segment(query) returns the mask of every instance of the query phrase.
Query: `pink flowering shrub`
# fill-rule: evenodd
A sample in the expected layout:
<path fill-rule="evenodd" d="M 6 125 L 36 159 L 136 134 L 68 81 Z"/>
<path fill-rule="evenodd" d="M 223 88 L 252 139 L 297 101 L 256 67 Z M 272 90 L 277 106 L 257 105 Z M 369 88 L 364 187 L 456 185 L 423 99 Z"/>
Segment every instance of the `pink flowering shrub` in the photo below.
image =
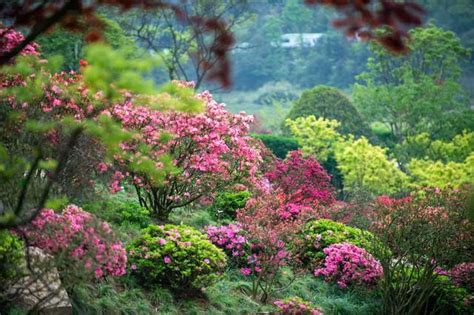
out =
<path fill-rule="evenodd" d="M 158 158 L 166 154 L 171 162 L 180 171 L 167 172 L 164 179 L 163 185 L 157 185 L 152 178 L 139 172 L 127 173 L 127 165 L 133 163 L 133 159 L 115 161 L 119 168 L 123 170 L 124 179 L 134 184 L 139 193 L 140 203 L 148 208 L 154 216 L 163 221 L 167 220 L 169 214 L 173 209 L 187 205 L 202 198 L 232 185 L 240 180 L 251 181 L 256 173 L 260 158 L 259 152 L 248 132 L 252 117 L 243 113 L 233 114 L 225 110 L 224 105 L 217 103 L 209 92 L 202 92 L 195 97 L 205 103 L 205 112 L 197 114 L 178 112 L 162 112 L 146 107 L 135 106 L 130 102 L 117 105 L 111 110 L 111 115 L 121 123 L 124 128 L 135 130 L 138 134 L 133 140 L 123 144 L 122 149 L 133 155 L 138 145 L 146 144 L 153 148 L 150 162 L 154 164 L 157 169 L 162 169 L 165 163 Z M 116 187 L 122 179 L 117 179 L 114 182 Z"/>
<path fill-rule="evenodd" d="M 257 197 L 249 200 L 245 208 L 238 211 L 237 216 L 237 220 L 246 232 L 246 237 L 250 243 L 250 253 L 247 257 L 246 265 L 240 270 L 243 275 L 251 276 L 254 283 L 252 294 L 253 298 L 259 297 L 264 302 L 272 295 L 277 286 L 275 281 L 280 275 L 281 267 L 288 265 L 298 265 L 300 260 L 290 248 L 298 247 L 299 240 L 297 236 L 306 220 L 315 214 L 311 211 L 301 211 L 296 215 L 289 217 L 282 215 L 287 211 L 286 204 L 283 202 L 284 198 L 279 198 L 278 193 L 268 189 L 263 184 L 261 190 L 255 194 Z M 305 206 L 303 209 L 312 209 Z"/>
<path fill-rule="evenodd" d="M 331 178 L 321 165 L 312 157 L 303 157 L 301 151 L 292 151 L 284 161 L 278 160 L 275 164 L 273 169 L 265 174 L 265 176 L 275 188 L 280 190 L 285 198 L 284 202 L 294 204 L 313 207 L 328 206 L 332 204 L 335 200 L 334 194 L 334 190 L 330 182 Z"/>
<path fill-rule="evenodd" d="M 11 51 L 15 47 L 24 40 L 24 36 L 19 32 L 12 29 L 8 30 L 0 26 L 0 54 Z M 20 53 L 22 55 L 39 55 L 38 50 L 39 46 L 34 42 L 27 45 Z"/>
<path fill-rule="evenodd" d="M 211 226 L 207 227 L 207 234 L 210 241 L 215 245 L 223 250 L 238 266 L 241 262 L 243 257 L 247 255 L 249 248 L 249 243 L 244 235 L 244 230 L 242 230 L 241 225 L 237 223 L 238 224 L 232 224 L 220 226 L 221 227 Z"/>
<path fill-rule="evenodd" d="M 323 312 L 317 307 L 313 305 L 313 304 L 298 297 L 294 297 L 286 299 L 273 301 L 273 303 L 278 309 L 278 314 L 285 315 L 323 315 Z"/>
<path fill-rule="evenodd" d="M 371 243 L 375 241 L 373 235 L 369 232 L 327 219 L 320 219 L 318 220 L 309 220 L 304 226 L 300 235 L 301 245 L 299 248 L 302 253 L 302 260 L 307 268 L 313 269 L 323 261 L 325 257 L 324 249 L 333 244 L 342 243 L 350 243 L 367 250 L 371 248 Z"/>
<path fill-rule="evenodd" d="M 452 268 L 449 273 L 449 275 L 453 283 L 458 286 L 463 287 L 472 292 L 474 292 L 474 263 L 460 263 Z"/>
<path fill-rule="evenodd" d="M 26 238 L 29 245 L 41 248 L 50 254 L 60 259 L 58 269 L 71 268 L 78 268 L 85 269 L 89 274 L 94 274 L 96 278 L 101 278 L 107 275 L 120 276 L 126 273 L 127 255 L 121 242 L 117 240 L 108 224 L 98 220 L 91 214 L 74 205 L 69 205 L 59 214 L 50 209 L 43 209 L 35 219 L 25 227 L 18 229 L 17 233 Z"/>
<path fill-rule="evenodd" d="M 181 225 L 167 225 L 163 226 L 151 225 L 143 230 L 140 238 L 128 246 L 129 258 L 135 269 L 131 272 L 142 280 L 145 285 L 152 287 L 157 284 L 164 285 L 176 290 L 194 290 L 206 287 L 214 283 L 226 266 L 226 257 L 223 251 L 211 243 L 206 235 L 189 226 Z"/>
<path fill-rule="evenodd" d="M 383 274 L 382 266 L 373 256 L 363 249 L 349 243 L 343 243 L 339 244 L 334 244 L 323 250 L 326 255 L 324 263 L 324 267 L 315 270 L 315 276 L 323 276 L 327 282 L 335 282 L 340 288 L 345 288 L 351 285 L 361 285 L 369 287 L 374 286 Z"/>

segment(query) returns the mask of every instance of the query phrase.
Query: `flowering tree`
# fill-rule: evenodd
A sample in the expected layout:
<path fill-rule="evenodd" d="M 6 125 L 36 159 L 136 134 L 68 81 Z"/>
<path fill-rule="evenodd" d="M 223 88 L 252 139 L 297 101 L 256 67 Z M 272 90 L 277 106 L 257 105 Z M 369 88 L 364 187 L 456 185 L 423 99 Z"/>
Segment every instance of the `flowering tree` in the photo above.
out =
<path fill-rule="evenodd" d="M 265 174 L 269 181 L 282 192 L 285 203 L 289 203 L 314 207 L 331 205 L 334 201 L 333 189 L 330 183 L 330 177 L 314 157 L 303 157 L 301 151 L 292 151 L 285 160 L 276 162 L 274 168 Z"/>
<path fill-rule="evenodd" d="M 252 291 L 252 295 L 255 300 L 259 296 L 261 301 L 266 301 L 277 290 L 276 285 L 280 272 L 280 267 L 290 264 L 297 264 L 299 260 L 296 254 L 293 255 L 290 244 L 297 247 L 298 241 L 297 235 L 306 219 L 315 215 L 312 208 L 306 207 L 298 206 L 298 213 L 288 217 L 281 214 L 286 213 L 287 204 L 280 198 L 276 197 L 277 193 L 270 191 L 260 191 L 256 198 L 250 199 L 247 203 L 246 208 L 238 211 L 237 220 L 241 225 L 243 229 L 247 232 L 246 237 L 250 244 L 250 255 L 247 256 L 247 266 L 241 269 L 241 273 L 247 276 L 251 276 L 253 282 Z"/>
<path fill-rule="evenodd" d="M 174 112 L 163 112 L 134 105 L 130 102 L 118 105 L 111 110 L 111 114 L 125 127 L 137 132 L 133 140 L 122 144 L 122 149 L 131 153 L 130 159 L 116 159 L 118 170 L 111 188 L 117 191 L 120 180 L 127 179 L 135 186 L 140 203 L 151 211 L 159 220 L 166 221 L 170 212 L 176 208 L 185 206 L 201 198 L 238 181 L 250 180 L 255 175 L 260 158 L 259 153 L 248 134 L 248 130 L 252 117 L 242 113 L 234 115 L 226 111 L 223 104 L 217 103 L 208 91 L 195 96 L 206 104 L 205 112 L 200 114 L 190 114 Z M 143 142 L 151 148 L 149 163 L 162 170 L 166 159 L 174 166 L 174 172 L 163 172 L 163 180 L 158 182 L 146 174 L 139 171 L 129 172 L 129 166 L 135 163 L 136 151 Z"/>

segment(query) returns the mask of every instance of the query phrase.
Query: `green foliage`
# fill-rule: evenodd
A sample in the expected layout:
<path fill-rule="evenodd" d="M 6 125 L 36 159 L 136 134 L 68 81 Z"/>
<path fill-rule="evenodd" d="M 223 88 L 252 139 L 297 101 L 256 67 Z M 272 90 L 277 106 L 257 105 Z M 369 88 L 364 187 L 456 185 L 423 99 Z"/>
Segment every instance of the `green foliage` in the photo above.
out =
<path fill-rule="evenodd" d="M 322 117 L 317 118 L 313 115 L 297 118 L 293 121 L 288 119 L 285 124 L 290 127 L 291 132 L 297 140 L 300 145 L 301 145 L 303 152 L 314 156 L 321 162 L 325 162 L 333 151 L 335 143 L 341 140 L 341 135 L 335 130 L 340 125 L 339 121 L 326 119 Z"/>
<path fill-rule="evenodd" d="M 246 203 L 251 197 L 251 193 L 245 190 L 243 191 L 228 191 L 218 192 L 216 196 L 213 204 L 210 209 L 218 219 L 235 219 L 236 215 L 236 211 L 245 207 Z"/>
<path fill-rule="evenodd" d="M 412 185 L 416 187 L 436 187 L 443 188 L 449 186 L 458 187 L 464 184 L 474 184 L 474 151 L 466 159 L 464 162 L 450 162 L 444 163 L 440 161 L 421 160 L 415 159 L 411 160 L 407 167 L 408 170 L 413 178 L 413 182 Z"/>
<path fill-rule="evenodd" d="M 403 56 L 393 56 L 379 45 L 373 44 L 371 48 L 373 55 L 368 62 L 368 72 L 359 75 L 360 84 L 355 85 L 353 91 L 354 102 L 362 114 L 370 123 L 380 121 L 390 128 L 391 133 L 398 143 L 402 142 L 405 137 L 414 135 L 423 132 L 436 133 L 447 117 L 468 109 L 468 102 L 464 91 L 458 82 L 461 71 L 461 64 L 470 54 L 469 50 L 465 49 L 454 33 L 438 28 L 433 25 L 429 25 L 424 28 L 420 28 L 410 31 L 411 39 L 409 46 L 411 53 Z"/>
<path fill-rule="evenodd" d="M 188 290 L 204 288 L 214 283 L 219 278 L 219 274 L 226 265 L 226 257 L 224 253 L 210 242 L 204 234 L 191 227 L 183 225 L 169 225 L 161 226 L 151 225 L 142 231 L 141 237 L 128 246 L 130 262 L 136 266 L 135 274 L 142 281 L 144 286 L 151 287 L 161 284 L 168 286 L 174 290 Z"/>
<path fill-rule="evenodd" d="M 406 186 L 407 177 L 397 166 L 396 161 L 389 159 L 386 154 L 387 149 L 370 144 L 368 140 L 364 137 L 355 140 L 352 135 L 347 136 L 343 136 L 335 130 L 340 124 L 335 120 L 327 120 L 323 118 L 317 119 L 313 116 L 297 118 L 295 121 L 288 120 L 287 123 L 290 127 L 292 132 L 302 147 L 303 152 L 314 155 L 319 160 L 325 162 L 332 154 L 337 164 L 336 167 L 343 179 L 344 187 L 347 192 L 353 193 L 362 191 L 374 194 L 392 193 L 398 191 Z"/>
<path fill-rule="evenodd" d="M 301 233 L 301 248 L 303 255 L 304 262 L 309 268 L 313 268 L 324 259 L 325 255 L 323 252 L 325 248 L 333 244 L 342 243 L 347 242 L 368 250 L 370 251 L 371 242 L 373 241 L 373 235 L 369 232 L 327 219 L 309 221 L 304 227 Z"/>
<path fill-rule="evenodd" d="M 396 161 L 388 158 L 386 154 L 387 149 L 370 144 L 367 138 L 363 137 L 357 140 L 350 138 L 348 140 L 337 143 L 335 147 L 335 157 L 337 162 L 337 166 L 341 173 L 344 179 L 344 185 L 349 192 L 356 192 L 362 190 L 376 195 L 383 194 L 389 194 L 401 191 L 405 188 L 408 177 L 398 167 Z"/>
<path fill-rule="evenodd" d="M 395 152 L 399 161 L 403 161 L 406 162 L 413 158 L 420 159 L 427 159 L 435 161 L 450 162 L 464 162 L 467 157 L 474 151 L 474 132 L 464 132 L 455 136 L 449 143 L 441 140 L 436 140 L 432 141 L 427 133 L 422 133 L 418 135 L 410 137 L 407 137 L 403 143 L 397 146 Z"/>
<path fill-rule="evenodd" d="M 336 120 L 340 122 L 336 129 L 340 134 L 352 134 L 357 137 L 362 136 L 369 136 L 369 129 L 358 112 L 349 99 L 336 88 L 325 86 L 317 86 L 314 88 L 303 92 L 301 96 L 294 104 L 286 118 L 294 120 L 300 117 L 306 117 L 312 115 L 318 118 L 324 118 L 328 120 Z"/>
<path fill-rule="evenodd" d="M 271 134 L 256 134 L 252 136 L 262 141 L 269 150 L 276 156 L 281 159 L 284 159 L 288 153 L 288 152 L 297 150 L 300 147 L 298 143 L 294 138 L 277 135 Z"/>
<path fill-rule="evenodd" d="M 18 266 L 22 263 L 24 255 L 23 242 L 17 237 L 7 230 L 0 230 L 0 301 L 2 300 L 2 296 L 9 283 L 14 280 L 19 276 L 19 270 Z"/>
<path fill-rule="evenodd" d="M 146 209 L 138 204 L 135 199 L 109 198 L 106 198 L 91 202 L 89 202 L 83 205 L 83 209 L 96 215 L 100 218 L 110 223 L 117 225 L 132 225 L 138 228 L 144 228 L 151 224 L 151 219 L 150 212 Z"/>
<path fill-rule="evenodd" d="M 56 29 L 40 36 L 37 41 L 40 47 L 40 51 L 42 56 L 48 59 L 54 56 L 61 56 L 64 61 L 62 67 L 63 70 L 79 70 L 79 61 L 84 58 L 84 50 L 86 45 L 83 34 L 71 32 L 57 26 Z M 118 23 L 101 15 L 100 19 L 104 25 L 103 39 L 105 43 L 109 44 L 112 48 L 125 50 L 129 57 L 137 57 L 138 48 L 134 41 L 124 33 L 124 30 L 120 27 Z"/>

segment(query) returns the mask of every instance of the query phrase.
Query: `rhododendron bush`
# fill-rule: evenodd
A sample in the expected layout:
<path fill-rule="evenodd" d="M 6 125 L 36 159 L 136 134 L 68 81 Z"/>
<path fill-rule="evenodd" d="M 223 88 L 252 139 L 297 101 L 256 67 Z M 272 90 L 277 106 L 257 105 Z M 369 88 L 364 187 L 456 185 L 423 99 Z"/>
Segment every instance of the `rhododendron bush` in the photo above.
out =
<path fill-rule="evenodd" d="M 433 294 L 439 287 L 439 270 L 447 270 L 459 263 L 473 261 L 473 224 L 469 217 L 469 206 L 468 199 L 472 191 L 472 187 L 466 186 L 459 189 L 426 189 L 403 198 L 396 199 L 385 196 L 379 197 L 374 203 L 371 208 L 372 231 L 389 250 L 377 246 L 373 249 L 384 270 L 384 278 L 381 282 L 381 290 L 385 308 L 384 312 L 391 313 L 419 313 L 426 308 Z"/>
<path fill-rule="evenodd" d="M 298 265 L 300 259 L 290 250 L 293 246 L 297 247 L 298 241 L 297 235 L 305 221 L 310 217 L 314 217 L 315 213 L 312 208 L 300 206 L 295 207 L 300 210 L 290 216 L 285 215 L 291 212 L 286 203 L 271 191 L 260 191 L 257 195 L 258 197 L 250 199 L 247 203 L 246 208 L 239 210 L 237 216 L 237 220 L 241 225 L 243 229 L 247 232 L 246 236 L 250 244 L 250 255 L 247 256 L 247 265 L 241 269 L 241 273 L 247 276 L 251 276 L 253 283 L 252 291 L 253 299 L 260 295 L 260 300 L 265 301 L 270 297 L 276 289 L 277 283 L 276 279 L 279 277 L 282 266 L 289 265 Z"/>
<path fill-rule="evenodd" d="M 177 169 L 172 172 L 168 172 L 159 183 L 140 171 L 128 172 L 128 166 L 134 163 L 134 154 L 129 160 L 119 159 L 116 163 L 122 171 L 118 173 L 112 185 L 112 190 L 117 190 L 119 181 L 127 179 L 134 184 L 141 204 L 151 210 L 158 219 L 166 221 L 170 212 L 176 208 L 186 206 L 202 197 L 239 181 L 249 181 L 255 175 L 260 158 L 259 153 L 248 133 L 249 125 L 253 117 L 243 114 L 232 114 L 226 111 L 223 104 L 217 103 L 209 92 L 203 92 L 195 96 L 206 103 L 205 113 L 192 114 L 173 112 L 163 112 L 134 105 L 130 102 L 118 105 L 111 110 L 111 114 L 125 127 L 139 132 L 133 140 L 122 144 L 122 149 L 134 153 L 143 142 L 152 148 L 149 162 L 157 168 L 163 168 L 162 156 L 166 156 Z"/>
<path fill-rule="evenodd" d="M 335 200 L 333 189 L 330 183 L 331 178 L 314 157 L 303 157 L 301 151 L 292 151 L 285 160 L 276 162 L 273 169 L 265 174 L 265 177 L 269 179 L 273 186 L 277 187 L 281 192 L 285 202 L 295 204 L 314 207 L 331 205 Z"/>
<path fill-rule="evenodd" d="M 323 315 L 322 311 L 311 303 L 304 300 L 298 297 L 295 297 L 282 300 L 277 300 L 272 303 L 278 308 L 279 314 L 286 315 L 292 315 L 296 314 L 301 315 Z"/>
<path fill-rule="evenodd" d="M 214 283 L 226 266 L 226 258 L 224 253 L 207 239 L 206 235 L 189 226 L 181 225 L 169 225 L 161 226 L 151 225 L 142 231 L 142 236 L 127 247 L 133 272 L 148 286 L 152 287 L 158 284 L 166 285 L 177 291 L 194 290 L 206 287 Z"/>
<path fill-rule="evenodd" d="M 245 231 L 242 229 L 240 224 L 231 224 L 225 225 L 219 227 L 215 226 L 207 226 L 207 234 L 210 241 L 215 245 L 223 250 L 230 258 L 230 259 L 236 263 L 236 265 L 240 265 L 245 262 L 245 258 L 249 252 L 249 247 L 250 245 L 245 236 Z"/>
<path fill-rule="evenodd" d="M 368 250 L 374 240 L 373 236 L 370 232 L 348 226 L 344 224 L 326 219 L 321 219 L 319 220 L 312 220 L 306 223 L 300 235 L 301 243 L 302 243 L 299 249 L 302 253 L 302 260 L 309 268 L 313 268 L 322 262 L 325 257 L 325 253 L 324 251 L 328 246 L 339 243 L 349 243 Z"/>
<path fill-rule="evenodd" d="M 28 225 L 17 230 L 17 234 L 25 238 L 28 244 L 42 249 L 56 258 L 56 264 L 60 271 L 69 272 L 70 268 L 81 270 L 86 274 L 93 275 L 98 279 L 108 275 L 119 276 L 125 274 L 127 259 L 126 252 L 121 242 L 117 240 L 108 224 L 98 220 L 91 214 L 74 205 L 69 205 L 60 213 L 56 213 L 51 209 L 43 209 L 35 219 Z"/>
<path fill-rule="evenodd" d="M 350 285 L 361 285 L 369 287 L 373 287 L 381 277 L 383 273 L 381 265 L 375 258 L 362 248 L 349 243 L 332 244 L 323 250 L 326 255 L 324 262 L 324 267 L 318 268 L 314 271 L 315 276 L 323 276 L 325 280 L 337 283 L 338 287 L 345 288 Z"/>
<path fill-rule="evenodd" d="M 150 71 L 152 65 L 147 58 L 133 59 L 104 45 L 96 44 L 87 47 L 85 55 L 87 61 L 82 61 L 80 72 L 55 73 L 58 63 L 54 60 L 50 62 L 39 59 L 35 44 L 26 47 L 22 55 L 17 57 L 15 62 L 1 68 L 0 73 L 1 82 L 0 89 L 2 108 L 1 114 L 0 174 L 7 184 L 1 193 L 7 219 L 0 221 L 0 226 L 10 228 L 24 224 L 32 220 L 45 205 L 53 192 L 57 195 L 71 195 L 69 191 L 75 186 L 82 194 L 86 187 L 93 187 L 94 170 L 103 160 L 110 161 L 113 157 L 120 160 L 129 160 L 131 153 L 119 146 L 136 135 L 136 131 L 122 128 L 121 124 L 110 117 L 110 109 L 116 104 L 122 104 L 133 96 L 134 103 L 146 107 L 177 109 L 189 112 L 197 112 L 202 102 L 195 98 L 191 88 L 181 87 L 171 84 L 159 90 L 150 79 L 143 78 L 143 73 Z M 158 169 L 149 163 L 151 148 L 144 143 L 133 151 L 134 162 L 128 165 L 128 172 L 140 172 L 159 182 L 165 172 L 173 169 L 172 163 L 163 158 L 164 167 Z M 13 30 L 5 31 L 1 28 L 0 37 L 3 47 L 13 46 L 23 37 Z M 33 183 L 42 190 L 41 197 L 36 199 L 30 192 Z M 24 205 L 31 202 L 36 204 L 34 211 Z M 158 159 L 157 152 L 153 150 L 152 159 Z M 115 178 L 122 176 L 118 172 Z M 23 187 L 18 187 L 18 183 L 22 183 Z"/>

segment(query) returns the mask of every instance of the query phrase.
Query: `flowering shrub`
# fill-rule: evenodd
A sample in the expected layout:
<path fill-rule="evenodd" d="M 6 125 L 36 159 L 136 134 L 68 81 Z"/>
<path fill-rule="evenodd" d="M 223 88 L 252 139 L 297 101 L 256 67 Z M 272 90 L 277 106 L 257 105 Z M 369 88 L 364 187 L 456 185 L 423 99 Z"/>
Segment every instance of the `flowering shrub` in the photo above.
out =
<path fill-rule="evenodd" d="M 18 229 L 18 233 L 24 235 L 30 245 L 38 247 L 59 258 L 58 269 L 64 269 L 66 265 L 69 268 L 83 268 L 89 273 L 94 274 L 97 279 L 107 275 L 118 276 L 125 274 L 125 269 L 127 262 L 126 252 L 121 242 L 115 239 L 115 236 L 107 223 L 98 221 L 92 214 L 84 211 L 76 205 L 68 205 L 60 214 L 56 213 L 51 209 L 43 209 L 35 219 L 28 225 L 23 228 Z"/>
<path fill-rule="evenodd" d="M 278 309 L 278 314 L 287 315 L 323 315 L 322 311 L 311 303 L 302 299 L 298 297 L 294 297 L 281 300 L 277 300 L 273 303 Z"/>
<path fill-rule="evenodd" d="M 323 276 L 325 280 L 337 283 L 338 287 L 345 288 L 350 285 L 362 285 L 370 287 L 376 284 L 376 283 L 381 277 L 383 273 L 382 267 L 378 261 L 364 249 L 349 243 L 343 243 L 339 244 L 333 244 L 323 250 L 326 255 L 323 268 L 319 268 L 314 271 L 315 276 Z"/>
<path fill-rule="evenodd" d="M 453 283 L 461 287 L 465 287 L 468 291 L 474 292 L 474 263 L 460 263 L 451 269 L 449 274 Z"/>
<path fill-rule="evenodd" d="M 376 249 L 374 253 L 382 265 L 384 272 L 384 281 L 380 282 L 381 290 L 385 313 L 399 314 L 404 313 L 422 313 L 426 311 L 426 305 L 432 303 L 434 308 L 441 307 L 439 303 L 433 300 L 433 290 L 439 287 L 440 269 L 447 269 L 461 262 L 472 261 L 474 239 L 472 232 L 473 225 L 469 218 L 469 198 L 472 193 L 471 188 L 467 186 L 460 189 L 427 189 L 413 193 L 405 198 L 395 199 L 384 196 L 380 197 L 370 206 L 371 210 L 369 214 L 372 222 L 371 231 L 389 251 Z M 450 284 L 454 289 L 449 291 L 457 296 L 460 288 Z M 454 303 L 445 303 L 445 307 Z M 446 294 L 441 292 L 440 296 Z"/>
<path fill-rule="evenodd" d="M 11 50 L 24 40 L 24 36 L 21 33 L 11 29 L 8 30 L 0 26 L 0 55 Z M 22 55 L 39 55 L 38 51 L 37 51 L 39 47 L 36 43 L 32 42 L 25 47 L 20 53 Z"/>
<path fill-rule="evenodd" d="M 165 222 L 173 209 L 187 205 L 205 196 L 231 185 L 240 179 L 250 180 L 256 172 L 260 157 L 258 150 L 254 147 L 252 138 L 248 134 L 249 124 L 253 118 L 243 113 L 233 114 L 226 111 L 223 104 L 217 103 L 209 92 L 202 92 L 194 98 L 205 103 L 205 112 L 198 114 L 192 114 L 180 112 L 162 112 L 141 106 L 134 106 L 130 101 L 116 106 L 111 111 L 111 115 L 120 122 L 124 128 L 135 130 L 137 134 L 133 140 L 123 144 L 122 149 L 132 154 L 132 158 L 125 160 L 118 160 L 116 164 L 120 166 L 122 177 L 117 177 L 113 183 L 116 188 L 121 180 L 128 179 L 134 184 L 139 193 L 140 203 L 150 209 L 155 216 Z M 157 185 L 154 179 L 139 172 L 127 173 L 127 165 L 133 165 L 135 156 L 133 154 L 141 144 L 145 144 L 153 148 L 150 162 L 158 169 L 163 169 L 165 161 L 152 156 L 160 157 L 164 154 L 168 154 L 168 159 L 176 169 L 172 172 L 167 172 L 164 176 L 164 185 Z"/>
<path fill-rule="evenodd" d="M 308 267 L 313 268 L 325 258 L 324 249 L 331 245 L 338 243 L 350 243 L 365 249 L 369 248 L 373 238 L 372 233 L 351 227 L 344 224 L 326 219 L 321 219 L 319 220 L 313 220 L 306 223 L 300 236 L 302 243 L 301 247 L 303 261 Z"/>
<path fill-rule="evenodd" d="M 276 285 L 275 280 L 278 276 L 282 266 L 289 265 L 297 265 L 300 259 L 291 250 L 290 244 L 294 244 L 293 247 L 298 247 L 298 240 L 297 236 L 306 220 L 314 214 L 312 211 L 301 211 L 298 215 L 288 219 L 282 218 L 282 213 L 284 213 L 286 204 L 283 203 L 283 198 L 277 198 L 277 193 L 262 184 L 262 190 L 255 194 L 257 197 L 250 199 L 245 208 L 238 211 L 237 217 L 237 221 L 241 224 L 243 229 L 247 232 L 246 237 L 250 243 L 250 254 L 247 258 L 247 262 L 245 267 L 241 269 L 241 273 L 247 276 L 252 276 L 253 286 L 252 294 L 254 299 L 261 293 L 260 299 L 264 302 L 271 297 Z M 311 208 L 305 207 L 303 208 L 311 210 Z"/>
<path fill-rule="evenodd" d="M 279 314 L 286 315 L 323 315 L 322 311 L 311 303 L 302 299 L 298 297 L 294 297 L 281 300 L 276 300 L 273 304 L 278 308 Z"/>
<path fill-rule="evenodd" d="M 230 224 L 218 227 L 212 226 L 207 227 L 207 233 L 208 237 L 213 244 L 220 248 L 234 261 L 238 264 L 241 262 L 243 257 L 248 253 L 249 245 L 247 240 L 244 235 L 244 232 L 239 224 Z"/>
<path fill-rule="evenodd" d="M 142 236 L 128 247 L 129 257 L 132 265 L 133 273 L 143 280 L 146 285 L 152 286 L 156 284 L 166 285 L 176 290 L 185 289 L 199 289 L 210 285 L 215 282 L 219 275 L 226 265 L 226 257 L 224 253 L 207 239 L 206 235 L 191 227 L 183 225 L 167 225 L 163 226 L 151 225 L 142 231 Z"/>
<path fill-rule="evenodd" d="M 18 271 L 17 267 L 21 262 L 24 256 L 23 249 L 23 244 L 21 240 L 7 230 L 0 230 L 0 302 L 1 300 L 1 294 L 7 287 L 10 282 L 14 280 L 18 275 Z"/>
<path fill-rule="evenodd" d="M 279 189 L 285 198 L 284 202 L 289 203 L 307 206 L 317 207 L 322 205 L 327 206 L 333 203 L 335 199 L 333 193 L 333 189 L 330 183 L 331 178 L 318 162 L 312 157 L 303 157 L 301 151 L 292 151 L 285 160 L 276 162 L 272 171 L 266 173 L 265 176 L 275 188 Z"/>

